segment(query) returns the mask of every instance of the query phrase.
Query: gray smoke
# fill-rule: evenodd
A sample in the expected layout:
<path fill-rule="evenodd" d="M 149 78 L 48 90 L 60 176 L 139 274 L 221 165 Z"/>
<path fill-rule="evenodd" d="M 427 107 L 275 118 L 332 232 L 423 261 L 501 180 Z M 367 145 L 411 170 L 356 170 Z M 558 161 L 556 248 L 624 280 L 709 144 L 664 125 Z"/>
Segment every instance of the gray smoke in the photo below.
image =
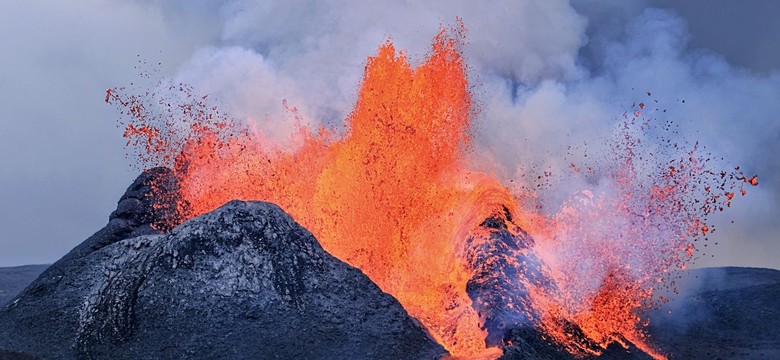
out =
<path fill-rule="evenodd" d="M 474 92 L 483 109 L 474 131 L 480 152 L 498 166 L 503 179 L 517 179 L 546 170 L 558 173 L 568 165 L 567 146 L 598 143 L 617 124 L 633 102 L 646 101 L 658 109 L 658 121 L 675 120 L 680 137 L 699 141 L 715 154 L 724 157 L 723 168 L 740 164 L 747 174 L 758 173 L 761 185 L 733 204 L 734 209 L 719 220 L 715 257 L 699 263 L 780 267 L 777 219 L 780 214 L 778 149 L 780 102 L 780 51 L 760 50 L 752 56 L 778 60 L 766 62 L 745 55 L 744 44 L 780 33 L 776 27 L 755 29 L 751 24 L 777 24 L 776 12 L 748 4 L 736 9 L 724 1 L 707 2 L 707 11 L 724 8 L 723 22 L 709 23 L 689 5 L 677 5 L 665 0 L 647 1 L 498 1 L 487 4 L 470 1 L 403 2 L 399 1 L 350 2 L 344 1 L 211 1 L 194 4 L 187 1 L 122 3 L 108 0 L 93 0 L 72 10 L 90 19 L 83 28 L 71 29 L 63 24 L 61 42 L 72 43 L 104 56 L 76 61 L 83 69 L 58 69 L 41 77 L 30 73 L 12 79 L 40 81 L 39 88 L 61 75 L 50 97 L 59 101 L 89 103 L 73 111 L 79 116 L 59 114 L 54 105 L 39 117 L 51 131 L 18 124 L 19 120 L 8 121 L 9 132 L 3 132 L 2 150 L 8 154 L 39 135 L 55 149 L 72 146 L 65 141 L 78 141 L 82 153 L 26 154 L 2 161 L 3 189 L 29 189 L 37 178 L 34 193 L 1 204 L 0 214 L 30 214 L 44 205 L 29 205 L 24 199 L 46 200 L 46 208 L 64 209 L 70 206 L 64 195 L 50 199 L 40 189 L 53 180 L 61 184 L 59 191 L 92 201 L 88 214 L 68 216 L 57 231 L 17 225 L 19 219 L 8 221 L 10 255 L 0 254 L 0 263 L 52 261 L 92 229 L 98 229 L 129 176 L 120 162 L 122 139 L 110 120 L 118 116 L 99 104 L 101 90 L 133 81 L 135 55 L 162 61 L 161 74 L 173 82 L 185 82 L 218 100 L 234 117 L 257 119 L 271 136 L 282 142 L 293 125 L 284 115 L 283 100 L 299 109 L 304 119 L 314 125 L 338 125 L 351 110 L 366 59 L 389 37 L 417 63 L 422 59 L 434 34 L 460 16 L 468 29 L 467 55 Z M 53 65 L 40 64 L 36 69 L 50 70 L 78 51 L 42 46 Z M 63 4 L 42 11 L 29 4 L 27 11 L 59 20 Z M 23 255 L 26 250 L 56 243 L 56 250 L 44 256 Z M 70 127 L 54 120 L 66 116 L 83 131 L 68 131 L 69 140 L 57 140 Z M 96 86 L 72 91 L 68 86 L 85 86 L 72 74 L 88 74 Z M 33 50 L 1 40 L 3 48 L 16 48 L 28 57 L 39 56 Z M 23 27 L 20 16 L 9 16 L 6 32 Z M 18 88 L 0 84 L 1 99 L 18 93 Z M 41 213 L 51 222 L 62 218 L 56 210 Z M 29 110 L 12 108 L 11 115 L 21 119 Z M 4 134 L 31 131 L 20 140 Z M 95 178 L 105 183 L 96 195 Z M 38 97 L 29 107 L 41 106 Z M 90 38 L 91 30 L 103 35 Z M 749 18 L 737 10 L 751 11 Z M 80 141 L 97 137 L 92 144 Z"/>

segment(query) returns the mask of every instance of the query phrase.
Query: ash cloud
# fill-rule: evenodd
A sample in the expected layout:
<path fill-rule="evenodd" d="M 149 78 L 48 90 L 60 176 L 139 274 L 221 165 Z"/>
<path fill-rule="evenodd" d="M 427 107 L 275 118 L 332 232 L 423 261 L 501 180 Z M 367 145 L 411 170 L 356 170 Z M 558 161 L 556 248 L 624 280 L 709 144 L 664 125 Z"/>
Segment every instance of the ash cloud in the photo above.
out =
<path fill-rule="evenodd" d="M 314 125 L 334 126 L 342 122 L 354 103 L 365 61 L 390 36 L 398 49 L 406 49 L 411 59 L 419 61 L 440 27 L 452 24 L 460 15 L 469 31 L 465 52 L 476 97 L 482 110 L 474 132 L 479 153 L 498 165 L 503 179 L 515 179 L 544 171 L 561 172 L 569 162 L 568 145 L 596 144 L 617 124 L 632 102 L 648 101 L 647 91 L 652 93 L 653 106 L 669 111 L 656 113 L 660 122 L 670 118 L 680 125 L 680 136 L 699 141 L 715 154 L 724 157 L 723 167 L 740 164 L 747 174 L 758 173 L 761 185 L 733 204 L 734 209 L 719 220 L 719 245 L 702 265 L 724 264 L 780 267 L 780 262 L 772 254 L 780 253 L 777 218 L 780 213 L 780 161 L 777 157 L 780 134 L 780 101 L 780 61 L 771 64 L 747 59 L 735 43 L 717 48 L 717 37 L 749 38 L 767 35 L 720 31 L 740 27 L 736 25 L 701 27 L 702 19 L 684 5 L 678 6 L 662 0 L 598 2 L 553 0 L 549 1 L 497 1 L 488 6 L 472 1 L 443 2 L 250 1 L 166 2 L 139 1 L 126 5 L 144 14 L 153 14 L 162 27 L 149 36 L 127 33 L 125 37 L 153 39 L 148 47 L 141 44 L 132 47 L 145 55 L 156 47 L 162 48 L 168 81 L 190 83 L 200 92 L 209 94 L 236 116 L 257 119 L 274 138 L 282 139 L 293 126 L 283 115 L 282 99 L 299 109 L 304 119 Z M 118 184 L 114 194 L 101 194 L 102 209 L 108 209 L 122 189 Z M 117 82 L 102 87 L 126 84 L 135 72 L 128 68 L 128 77 L 105 77 Z M 117 131 L 102 130 L 100 135 L 121 145 Z M 108 6 L 119 6 L 117 2 L 93 0 L 92 7 Z M 733 23 L 756 22 L 735 13 Z M 127 175 L 114 165 L 108 172 L 115 174 Z M 96 229 L 105 219 L 93 214 Z M 770 17 L 769 12 L 753 9 L 755 15 Z M 727 5 L 707 3 L 708 9 Z M 47 163 L 36 157 L 29 162 Z M 54 240 L 36 240 L 40 245 Z M 84 236 L 73 236 L 73 244 Z M 50 206 L 63 206 L 62 200 Z M 67 176 L 67 169 L 57 175 Z"/>

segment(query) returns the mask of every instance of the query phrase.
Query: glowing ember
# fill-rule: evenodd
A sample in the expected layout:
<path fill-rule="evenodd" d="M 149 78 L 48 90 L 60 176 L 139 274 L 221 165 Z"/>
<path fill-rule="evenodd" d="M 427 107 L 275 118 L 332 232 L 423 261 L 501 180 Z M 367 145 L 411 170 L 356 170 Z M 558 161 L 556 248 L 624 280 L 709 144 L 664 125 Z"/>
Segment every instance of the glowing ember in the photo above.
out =
<path fill-rule="evenodd" d="M 641 311 L 653 305 L 653 291 L 660 286 L 674 286 L 665 280 L 670 269 L 681 268 L 692 258 L 695 237 L 707 235 L 706 215 L 727 205 L 734 193 L 734 181 L 757 186 L 757 179 L 710 172 L 695 150 L 666 164 L 656 164 L 649 170 L 634 163 L 641 146 L 630 130 L 638 126 L 639 110 L 628 121 L 607 168 L 592 164 L 570 165 L 573 174 L 601 178 L 601 184 L 572 197 L 553 215 L 539 213 L 526 203 L 534 194 L 511 192 L 490 174 L 469 171 L 469 127 L 474 111 L 461 50 L 465 31 L 462 26 L 449 31 L 443 30 L 434 38 L 430 54 L 414 69 L 388 40 L 368 62 L 355 106 L 340 137 L 324 128 L 315 131 L 304 125 L 295 108 L 285 105 L 299 125 L 290 147 L 272 145 L 250 120 L 249 125 L 233 120 L 183 85 L 177 87 L 182 96 L 176 101 L 161 100 L 154 94 L 123 96 L 123 89 L 108 89 L 105 101 L 117 104 L 130 118 L 124 133 L 145 166 L 171 165 L 180 183 L 180 211 L 190 217 L 208 212 L 232 199 L 271 201 L 280 205 L 316 236 L 328 252 L 359 268 L 414 315 L 453 356 L 497 358 L 501 346 L 502 336 L 486 341 L 491 326 L 504 320 L 484 315 L 491 303 L 521 314 L 511 325 L 528 322 L 575 355 L 598 355 L 609 343 L 632 344 L 656 358 L 665 358 L 648 344 Z M 720 177 L 722 184 L 710 185 L 710 177 Z M 723 197 L 710 191 L 712 186 L 727 194 Z M 582 336 L 572 336 L 573 325 Z"/>

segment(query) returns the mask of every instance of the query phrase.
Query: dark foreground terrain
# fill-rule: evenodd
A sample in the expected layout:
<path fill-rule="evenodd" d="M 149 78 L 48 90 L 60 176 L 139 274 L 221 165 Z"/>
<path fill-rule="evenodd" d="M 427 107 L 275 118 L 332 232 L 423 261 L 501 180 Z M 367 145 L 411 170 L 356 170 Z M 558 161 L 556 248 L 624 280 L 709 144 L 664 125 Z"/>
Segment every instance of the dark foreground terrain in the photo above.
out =
<path fill-rule="evenodd" d="M 159 169 L 141 176 L 129 189 L 110 218 L 109 224 L 47 269 L 20 294 L 0 310 L 0 356 L 8 358 L 20 357 L 22 353 L 45 359 L 170 359 L 187 358 L 210 359 L 403 359 L 436 359 L 446 353 L 414 318 L 410 317 L 397 300 L 384 292 L 360 271 L 325 252 L 316 239 L 276 205 L 268 203 L 232 201 L 209 213 L 189 220 L 164 234 L 157 225 L 171 208 L 148 196 L 152 179 L 166 179 L 167 171 Z"/>
<path fill-rule="evenodd" d="M 652 314 L 651 329 L 654 343 L 673 359 L 708 360 L 713 359 L 764 359 L 769 360 L 780 359 L 780 271 L 768 269 L 728 267 L 688 270 L 683 275 L 683 292 L 666 307 Z M 0 268 L 0 289 L 21 289 L 33 281 L 46 266 L 35 265 L 26 267 Z M 31 359 L 25 357 L 0 350 L 0 360 Z M 622 357 L 607 356 L 605 358 L 617 359 Z M 8 292 L 9 298 L 15 295 Z"/>
<path fill-rule="evenodd" d="M 27 265 L 21 266 L 0 268 L 0 307 L 4 306 L 7 302 L 17 295 L 44 271 L 49 265 Z"/>
<path fill-rule="evenodd" d="M 154 169 L 140 176 L 121 198 L 107 225 L 51 266 L 0 268 L 0 360 L 55 359 L 147 359 L 170 358 L 207 359 L 435 359 L 447 354 L 392 296 L 385 293 L 360 271 L 325 252 L 314 237 L 277 206 L 269 203 L 234 201 L 170 230 L 160 224 L 175 214 L 164 198 L 149 198 L 151 180 L 165 180 L 169 173 L 164 169 Z M 668 305 L 650 314 L 652 343 L 672 359 L 780 359 L 780 270 L 748 268 L 714 268 L 685 271 L 678 282 L 681 291 Z M 545 341 L 535 329 L 509 327 L 504 336 L 515 345 L 505 348 L 505 359 L 543 360 L 572 359 L 569 355 Z M 641 351 L 617 347 L 608 349 L 600 359 L 648 359 Z M 487 302 L 490 298 L 475 288 L 474 295 Z M 169 183 L 171 195 L 175 193 L 175 183 Z"/>

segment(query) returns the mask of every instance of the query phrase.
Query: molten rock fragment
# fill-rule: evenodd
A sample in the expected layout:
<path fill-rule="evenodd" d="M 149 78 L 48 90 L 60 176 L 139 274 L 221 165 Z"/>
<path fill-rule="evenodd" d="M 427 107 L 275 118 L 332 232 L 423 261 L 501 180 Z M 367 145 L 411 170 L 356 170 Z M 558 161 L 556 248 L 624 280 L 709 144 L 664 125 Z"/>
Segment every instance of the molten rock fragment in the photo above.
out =
<path fill-rule="evenodd" d="M 142 199 L 125 196 L 108 226 L 50 268 L 25 291 L 0 312 L 0 349 L 19 351 L 49 359 L 96 358 L 132 359 L 153 358 L 263 359 L 268 358 L 400 358 L 433 359 L 446 353 L 392 296 L 382 292 L 365 274 L 326 253 L 315 238 L 278 207 L 270 203 L 233 201 L 211 212 L 185 222 L 167 234 L 155 233 Z M 127 208 L 122 203 L 129 199 L 140 200 Z M 146 234 L 121 240 L 122 234 L 135 235 L 139 232 Z"/>

